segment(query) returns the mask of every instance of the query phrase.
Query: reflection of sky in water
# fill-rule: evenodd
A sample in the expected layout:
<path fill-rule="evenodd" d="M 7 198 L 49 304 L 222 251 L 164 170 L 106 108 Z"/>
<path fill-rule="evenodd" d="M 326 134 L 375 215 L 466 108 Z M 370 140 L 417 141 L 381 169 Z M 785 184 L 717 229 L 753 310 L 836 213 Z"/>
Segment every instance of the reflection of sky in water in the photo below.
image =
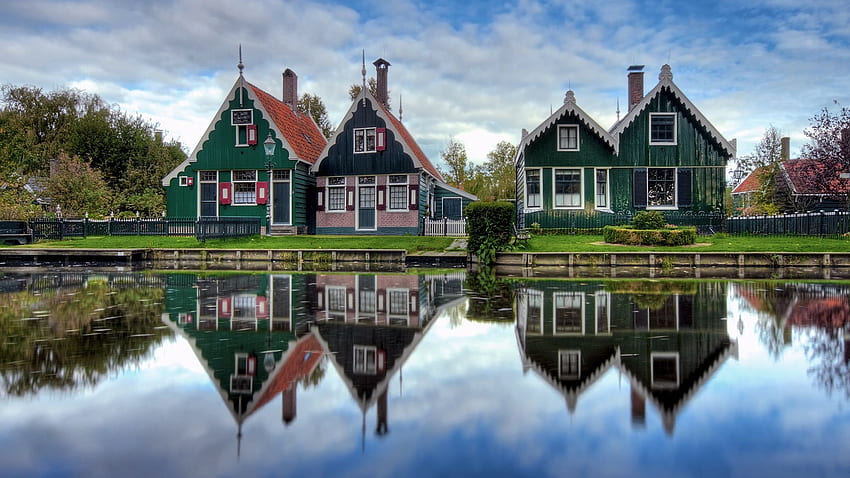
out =
<path fill-rule="evenodd" d="M 297 418 L 287 426 L 282 421 L 280 396 L 247 419 L 242 430 L 241 455 L 237 460 L 237 426 L 218 390 L 183 337 L 164 342 L 150 360 L 103 381 L 92 390 L 42 393 L 35 397 L 5 399 L 0 411 L 0 466 L 12 476 L 333 476 L 467 476 L 847 476 L 850 469 L 850 414 L 844 390 L 828 394 L 813 383 L 804 349 L 806 334 L 795 334 L 776 360 L 759 340 L 756 315 L 739 308 L 731 297 L 727 325 L 730 337 L 739 341 L 738 359 L 728 359 L 678 413 L 673 435 L 666 433 L 657 410 L 647 401 L 645 426 L 635 428 L 631 422 L 629 381 L 612 367 L 581 396 L 572 415 L 563 396 L 534 372 L 523 373 L 514 325 L 451 320 L 448 315 L 440 315 L 388 386 L 389 435 L 377 437 L 375 406 L 364 416 L 332 364 L 326 363 L 325 377 L 318 386 L 299 388 Z M 739 335 L 738 318 L 743 322 L 743 333 Z"/>

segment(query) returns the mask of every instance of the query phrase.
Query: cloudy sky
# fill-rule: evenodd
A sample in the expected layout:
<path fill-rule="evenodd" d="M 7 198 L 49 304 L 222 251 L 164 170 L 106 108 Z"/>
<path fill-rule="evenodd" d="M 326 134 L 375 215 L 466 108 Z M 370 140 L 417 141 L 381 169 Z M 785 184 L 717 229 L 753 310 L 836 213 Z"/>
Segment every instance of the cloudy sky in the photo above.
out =
<path fill-rule="evenodd" d="M 465 144 L 471 160 L 481 162 L 501 139 L 517 143 L 522 128 L 533 129 L 562 103 L 566 90 L 574 89 L 579 105 L 605 127 L 613 124 L 626 102 L 626 68 L 633 63 L 646 65 L 645 90 L 654 87 L 661 64 L 670 63 L 678 86 L 727 139 L 738 138 L 738 155 L 748 154 L 770 124 L 792 138 L 792 154 L 798 153 L 811 117 L 824 107 L 850 106 L 850 13 L 844 0 L 750 0 L 677 1 L 673 0 L 526 0 L 515 2 L 424 0 L 369 1 L 301 0 L 264 1 L 258 0 L 3 0 L 0 4 L 0 83 L 53 88 L 74 87 L 99 95 L 128 113 L 144 115 L 191 151 L 238 76 L 238 45 L 242 45 L 246 79 L 279 97 L 282 71 L 291 67 L 299 76 L 299 91 L 321 96 L 335 127 L 349 107 L 348 86 L 361 81 L 361 50 L 369 63 L 381 56 L 391 62 L 389 85 L 394 112 L 403 98 L 403 120 L 428 155 L 435 161 L 451 136 Z"/>

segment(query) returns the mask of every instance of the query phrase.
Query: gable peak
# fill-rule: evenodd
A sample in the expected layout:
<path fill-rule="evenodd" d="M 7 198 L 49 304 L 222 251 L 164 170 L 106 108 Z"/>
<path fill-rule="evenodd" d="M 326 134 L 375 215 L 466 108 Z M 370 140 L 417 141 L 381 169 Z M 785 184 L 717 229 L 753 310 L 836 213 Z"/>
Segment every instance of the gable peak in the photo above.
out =
<path fill-rule="evenodd" d="M 566 92 L 564 100 L 564 104 L 575 104 L 576 102 L 575 94 L 574 93 L 571 89 Z"/>
<path fill-rule="evenodd" d="M 671 68 L 669 64 L 664 64 L 661 68 L 659 75 L 659 81 L 668 81 L 668 82 L 673 80 L 673 76 Z"/>

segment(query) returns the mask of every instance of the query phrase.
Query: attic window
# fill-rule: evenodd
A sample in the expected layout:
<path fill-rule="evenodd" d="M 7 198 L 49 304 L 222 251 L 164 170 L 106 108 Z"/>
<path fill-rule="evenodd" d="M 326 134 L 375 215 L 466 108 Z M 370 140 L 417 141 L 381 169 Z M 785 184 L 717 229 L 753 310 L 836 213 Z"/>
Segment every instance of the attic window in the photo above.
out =
<path fill-rule="evenodd" d="M 354 153 L 361 153 L 376 152 L 376 128 L 360 128 L 358 129 L 354 129 Z"/>
<path fill-rule="evenodd" d="M 673 145 L 677 144 L 676 131 L 676 117 L 675 113 L 650 113 L 650 145 Z"/>
<path fill-rule="evenodd" d="M 579 151 L 578 130 L 578 125 L 558 125 L 558 151 Z"/>

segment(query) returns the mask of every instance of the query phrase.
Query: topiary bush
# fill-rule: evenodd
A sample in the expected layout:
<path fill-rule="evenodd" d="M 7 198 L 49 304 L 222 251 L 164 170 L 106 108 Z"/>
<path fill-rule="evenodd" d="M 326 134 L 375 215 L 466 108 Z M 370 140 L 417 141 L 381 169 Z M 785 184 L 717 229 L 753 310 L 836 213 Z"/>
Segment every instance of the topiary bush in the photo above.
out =
<path fill-rule="evenodd" d="M 696 242 L 696 227 L 677 227 L 649 230 L 630 227 L 605 226 L 603 229 L 603 237 L 606 243 L 633 245 L 646 245 L 677 246 L 693 244 Z"/>
<path fill-rule="evenodd" d="M 476 255 L 482 264 L 486 265 L 494 263 L 496 252 L 508 249 L 512 239 L 515 215 L 515 209 L 512 203 L 501 201 L 494 202 L 472 202 L 465 210 L 467 217 L 467 230 L 469 238 L 467 246 L 469 252 Z"/>
<path fill-rule="evenodd" d="M 665 225 L 665 220 L 660 211 L 639 211 L 633 218 L 631 222 L 632 226 L 636 229 L 644 230 L 657 229 L 662 229 Z"/>

